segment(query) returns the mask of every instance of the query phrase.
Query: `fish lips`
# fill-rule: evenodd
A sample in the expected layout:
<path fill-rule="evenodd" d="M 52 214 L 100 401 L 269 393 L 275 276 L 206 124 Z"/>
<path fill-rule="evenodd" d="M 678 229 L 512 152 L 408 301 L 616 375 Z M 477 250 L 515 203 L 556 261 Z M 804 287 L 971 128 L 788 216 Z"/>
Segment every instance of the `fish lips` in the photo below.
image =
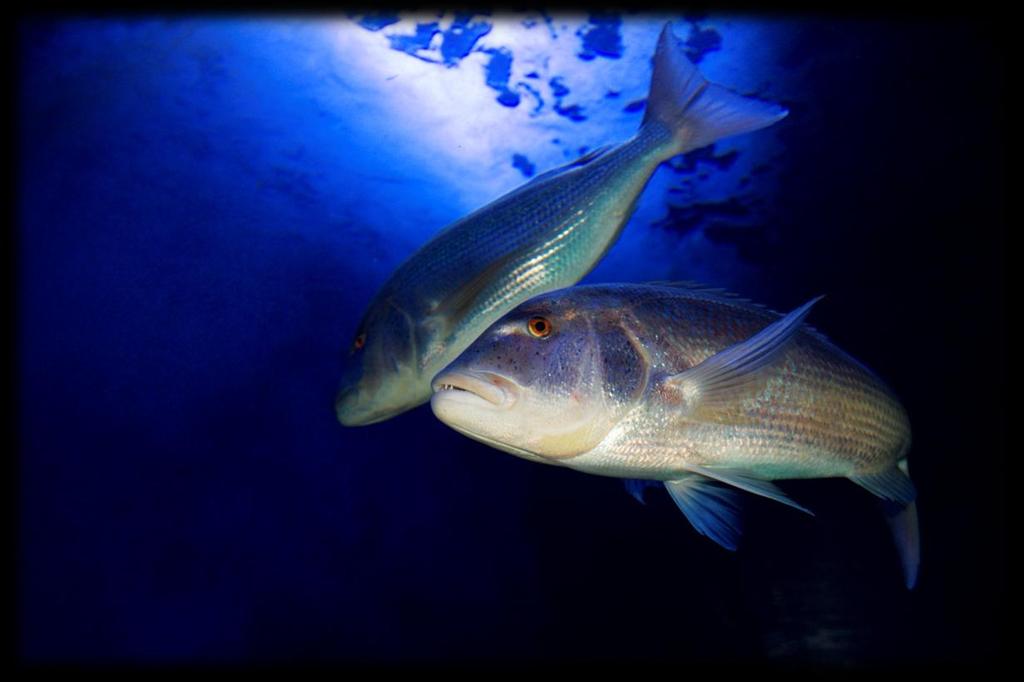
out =
<path fill-rule="evenodd" d="M 463 407 L 505 410 L 511 408 L 519 398 L 520 387 L 516 383 L 495 373 L 484 371 L 456 371 L 439 374 L 432 382 L 433 395 L 431 405 L 436 414 L 438 409 Z"/>
<path fill-rule="evenodd" d="M 408 409 L 410 405 L 404 405 L 384 407 L 377 407 L 362 400 L 362 396 L 357 385 L 341 389 L 335 398 L 335 411 L 338 422 L 347 427 L 364 426 L 384 421 Z"/>
<path fill-rule="evenodd" d="M 344 403 L 340 401 L 336 401 L 335 408 L 336 416 L 339 422 L 345 427 L 365 426 L 378 423 L 387 420 L 409 408 L 403 407 L 385 410 L 372 411 L 366 410 L 358 412 L 345 407 Z"/>

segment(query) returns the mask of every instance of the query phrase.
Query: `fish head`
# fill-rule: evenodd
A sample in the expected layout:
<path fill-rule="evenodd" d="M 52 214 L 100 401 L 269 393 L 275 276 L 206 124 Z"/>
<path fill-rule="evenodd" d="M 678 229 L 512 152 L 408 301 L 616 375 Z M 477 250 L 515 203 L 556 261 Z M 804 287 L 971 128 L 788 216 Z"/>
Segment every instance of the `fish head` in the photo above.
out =
<path fill-rule="evenodd" d="M 619 324 L 617 312 L 580 304 L 567 289 L 528 300 L 491 326 L 432 380 L 431 408 L 440 420 L 467 436 L 523 458 L 545 461 L 572 458 L 597 446 L 639 398 L 646 376 L 644 358 Z"/>
<path fill-rule="evenodd" d="M 410 316 L 390 298 L 384 297 L 373 302 L 359 324 L 355 336 L 345 352 L 341 383 L 335 402 L 336 414 L 339 421 L 346 426 L 366 425 L 384 420 L 424 402 L 429 396 L 419 375 L 414 327 Z"/>

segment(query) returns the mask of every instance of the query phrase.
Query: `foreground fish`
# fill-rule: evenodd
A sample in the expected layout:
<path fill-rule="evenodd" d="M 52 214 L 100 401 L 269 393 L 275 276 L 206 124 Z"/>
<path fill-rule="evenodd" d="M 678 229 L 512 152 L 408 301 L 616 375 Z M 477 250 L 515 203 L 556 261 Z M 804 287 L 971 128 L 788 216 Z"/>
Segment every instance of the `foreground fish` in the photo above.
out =
<path fill-rule="evenodd" d="M 600 285 L 564 289 L 531 299 L 499 320 L 433 381 L 432 409 L 439 419 L 467 436 L 526 459 L 608 476 L 663 481 L 672 498 L 698 531 L 732 550 L 739 536 L 735 487 L 803 509 L 769 481 L 777 479 L 846 477 L 885 500 L 909 588 L 915 583 L 919 558 L 915 490 L 905 471 L 910 432 L 907 416 L 897 399 L 874 374 L 802 322 L 815 300 L 784 316 L 723 293 L 684 284 Z"/>
<path fill-rule="evenodd" d="M 525 185 L 445 228 L 397 269 L 369 305 L 351 344 L 335 408 L 339 421 L 348 426 L 381 421 L 430 400 L 430 380 L 500 316 L 534 295 L 575 284 L 598 263 L 620 234 L 650 176 L 662 161 L 729 136 L 762 128 L 784 117 L 787 111 L 775 105 L 744 97 L 706 81 L 689 61 L 666 24 L 658 41 L 646 114 L 638 134 L 619 146 L 595 151 L 569 165 L 544 173 Z"/>

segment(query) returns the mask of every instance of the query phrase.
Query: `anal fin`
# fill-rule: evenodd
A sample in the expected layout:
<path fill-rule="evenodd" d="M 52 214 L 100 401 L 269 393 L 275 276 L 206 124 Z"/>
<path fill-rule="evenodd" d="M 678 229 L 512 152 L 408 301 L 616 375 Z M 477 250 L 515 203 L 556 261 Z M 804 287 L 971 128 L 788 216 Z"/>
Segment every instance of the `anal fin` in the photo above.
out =
<path fill-rule="evenodd" d="M 793 500 L 780 489 L 769 481 L 753 477 L 748 473 L 739 469 L 704 467 L 693 465 L 688 465 L 687 469 L 693 472 L 719 481 L 757 495 L 765 497 L 790 506 L 813 516 L 813 512 Z"/>

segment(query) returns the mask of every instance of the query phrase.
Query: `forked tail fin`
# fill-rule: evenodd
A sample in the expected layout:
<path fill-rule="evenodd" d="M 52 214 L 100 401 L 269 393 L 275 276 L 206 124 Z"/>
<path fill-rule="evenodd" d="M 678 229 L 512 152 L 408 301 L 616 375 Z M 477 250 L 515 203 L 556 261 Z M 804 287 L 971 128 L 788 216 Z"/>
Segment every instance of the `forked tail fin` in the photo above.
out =
<path fill-rule="evenodd" d="M 885 504 L 886 517 L 900 556 L 906 587 L 911 590 L 915 586 L 920 562 L 920 543 L 916 502 L 911 502 L 904 506 Z"/>
<path fill-rule="evenodd" d="M 916 502 L 916 489 L 907 474 L 906 460 L 901 460 L 896 466 L 883 473 L 848 477 L 853 481 L 882 499 L 883 508 L 901 560 L 906 587 L 911 590 L 916 583 L 920 560 L 920 540 Z"/>
<path fill-rule="evenodd" d="M 644 124 L 655 120 L 672 130 L 677 143 L 676 155 L 708 145 L 722 138 L 756 130 L 770 125 L 786 116 L 788 110 L 778 105 L 743 96 L 706 80 L 694 64 L 690 62 L 672 31 L 671 24 L 667 23 L 661 32 L 654 58 L 653 72 Z"/>

